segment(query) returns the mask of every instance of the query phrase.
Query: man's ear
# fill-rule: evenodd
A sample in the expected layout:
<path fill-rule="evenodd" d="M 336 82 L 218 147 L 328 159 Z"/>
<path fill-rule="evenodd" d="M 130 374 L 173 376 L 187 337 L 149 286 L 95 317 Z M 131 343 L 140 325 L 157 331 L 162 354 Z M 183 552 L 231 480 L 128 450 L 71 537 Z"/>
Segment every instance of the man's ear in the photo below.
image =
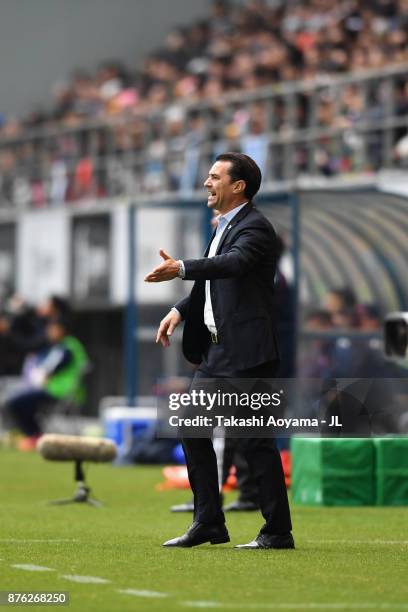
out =
<path fill-rule="evenodd" d="M 236 181 L 233 189 L 234 193 L 242 193 L 245 191 L 246 185 L 245 181 L 241 179 L 237 181 Z"/>

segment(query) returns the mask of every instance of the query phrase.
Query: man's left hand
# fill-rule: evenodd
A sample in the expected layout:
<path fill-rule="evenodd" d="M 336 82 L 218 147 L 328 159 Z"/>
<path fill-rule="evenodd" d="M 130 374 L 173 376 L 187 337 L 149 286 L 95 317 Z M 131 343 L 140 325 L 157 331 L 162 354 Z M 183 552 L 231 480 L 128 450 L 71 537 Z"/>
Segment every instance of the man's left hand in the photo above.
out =
<path fill-rule="evenodd" d="M 164 261 L 143 279 L 147 282 L 160 282 L 172 280 L 178 276 L 179 268 L 179 262 L 168 255 L 162 248 L 159 252 Z"/>

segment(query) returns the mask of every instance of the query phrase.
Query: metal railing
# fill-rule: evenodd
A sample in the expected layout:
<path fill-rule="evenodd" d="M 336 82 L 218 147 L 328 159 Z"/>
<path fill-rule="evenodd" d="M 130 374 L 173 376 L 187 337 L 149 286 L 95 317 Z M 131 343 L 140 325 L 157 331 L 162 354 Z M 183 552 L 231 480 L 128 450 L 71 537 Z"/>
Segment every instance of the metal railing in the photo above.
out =
<path fill-rule="evenodd" d="M 62 126 L 27 132 L 13 138 L 0 140 L 0 209 L 23 210 L 30 207 L 43 207 L 103 198 L 153 196 L 189 197 L 200 188 L 210 163 L 218 153 L 227 150 L 240 150 L 252 156 L 262 168 L 265 188 L 290 184 L 303 176 L 342 176 L 352 173 L 373 173 L 380 169 L 407 164 L 408 157 L 401 154 L 397 145 L 408 132 L 408 64 L 379 71 L 368 71 L 341 77 L 323 77 L 315 81 L 277 84 L 251 91 L 239 92 L 200 102 L 179 102 L 141 114 L 137 109 L 122 115 L 84 123 L 72 127 Z"/>

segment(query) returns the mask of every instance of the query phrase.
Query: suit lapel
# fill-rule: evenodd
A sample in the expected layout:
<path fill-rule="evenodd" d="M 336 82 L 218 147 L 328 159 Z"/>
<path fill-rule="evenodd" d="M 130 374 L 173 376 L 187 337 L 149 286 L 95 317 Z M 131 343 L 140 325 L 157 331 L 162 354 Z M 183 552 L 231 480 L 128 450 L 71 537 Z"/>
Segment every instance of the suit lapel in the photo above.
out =
<path fill-rule="evenodd" d="M 230 230 L 233 226 L 233 221 L 235 221 L 235 217 L 227 226 L 224 230 L 222 234 L 221 238 L 217 247 L 215 255 L 217 255 L 219 252 L 226 238 L 230 231 Z"/>
<path fill-rule="evenodd" d="M 231 229 L 245 217 L 252 208 L 252 202 L 248 202 L 248 204 L 242 208 L 234 218 L 229 222 L 222 235 L 215 254 L 219 254 L 221 248 L 229 233 Z"/>
<path fill-rule="evenodd" d="M 204 253 L 204 257 L 207 257 L 211 246 L 211 244 L 214 238 L 216 233 L 216 229 L 215 229 L 211 237 L 209 242 L 208 243 Z"/>
<path fill-rule="evenodd" d="M 247 215 L 253 206 L 250 200 L 247 205 L 242 208 L 239 212 L 226 227 L 223 233 L 215 254 L 218 254 L 220 249 L 228 234 L 231 229 L 242 219 Z M 216 228 L 213 233 L 209 242 L 208 243 L 203 256 L 207 258 L 211 245 L 216 233 Z"/>

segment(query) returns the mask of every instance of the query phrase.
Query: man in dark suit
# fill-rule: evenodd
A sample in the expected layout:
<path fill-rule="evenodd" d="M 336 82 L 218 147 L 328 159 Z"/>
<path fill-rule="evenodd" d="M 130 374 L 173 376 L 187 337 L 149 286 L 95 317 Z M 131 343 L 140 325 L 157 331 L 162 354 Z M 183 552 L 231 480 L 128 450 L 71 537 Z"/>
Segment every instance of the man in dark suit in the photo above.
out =
<path fill-rule="evenodd" d="M 148 282 L 168 281 L 178 277 L 195 282 L 189 296 L 179 301 L 160 323 L 156 340 L 165 347 L 169 345 L 169 337 L 180 322 L 184 320 L 183 351 L 189 362 L 199 365 L 194 377 L 193 384 L 201 379 L 268 378 L 275 376 L 279 365 L 279 355 L 275 331 L 273 292 L 279 246 L 273 227 L 251 202 L 261 184 L 261 170 L 250 157 L 240 153 L 226 153 L 218 156 L 204 184 L 208 191 L 207 206 L 219 212 L 218 225 L 206 250 L 203 258 L 183 261 L 173 259 L 161 249 L 160 254 L 165 261 L 144 278 Z M 241 440 L 240 444 L 259 489 L 259 501 L 265 523 L 255 540 L 239 548 L 294 548 L 290 514 L 281 459 L 273 438 L 254 437 Z M 194 523 L 183 536 L 167 541 L 164 546 L 190 547 L 207 542 L 214 544 L 228 542 L 229 538 L 221 506 L 216 458 L 211 438 L 183 438 L 183 443 L 190 483 L 194 496 Z"/>

